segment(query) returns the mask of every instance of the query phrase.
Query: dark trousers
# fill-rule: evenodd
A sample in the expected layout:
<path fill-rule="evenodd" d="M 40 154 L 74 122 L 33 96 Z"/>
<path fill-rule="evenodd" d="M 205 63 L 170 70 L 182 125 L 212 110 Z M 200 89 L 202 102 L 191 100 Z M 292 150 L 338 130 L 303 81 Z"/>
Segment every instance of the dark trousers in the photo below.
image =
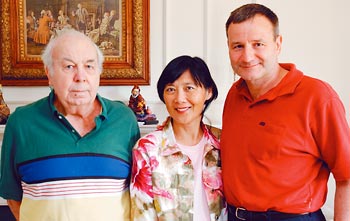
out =
<path fill-rule="evenodd" d="M 267 212 L 262 216 L 256 216 L 244 217 L 247 218 L 246 221 L 281 221 L 279 220 L 288 221 L 326 221 L 325 217 L 320 209 L 317 211 L 312 213 L 286 218 L 274 218 L 273 214 L 276 214 L 276 212 Z M 242 219 L 237 218 L 236 215 L 236 210 L 229 206 L 228 221 L 242 221 Z"/>
<path fill-rule="evenodd" d="M 3 221 L 14 221 L 16 220 L 12 214 L 8 206 L 0 206 L 0 220 Z"/>

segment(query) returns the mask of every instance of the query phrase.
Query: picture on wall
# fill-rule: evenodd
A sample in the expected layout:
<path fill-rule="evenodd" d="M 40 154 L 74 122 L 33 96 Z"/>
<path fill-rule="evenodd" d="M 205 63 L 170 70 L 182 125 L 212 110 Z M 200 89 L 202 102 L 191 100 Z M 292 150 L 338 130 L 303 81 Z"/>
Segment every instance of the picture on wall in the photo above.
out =
<path fill-rule="evenodd" d="M 27 56 L 40 55 L 43 48 L 54 35 L 65 29 L 75 29 L 87 35 L 99 46 L 106 56 L 113 56 L 120 57 L 122 52 L 121 46 L 122 34 L 122 10 L 121 0 L 95 1 L 45 1 L 27 0 L 25 7 L 25 32 L 26 36 L 25 43 L 26 43 L 25 52 Z"/>
<path fill-rule="evenodd" d="M 101 76 L 101 85 L 129 85 L 138 84 L 142 85 L 149 84 L 149 0 L 43 0 L 17 0 L 12 2 L 2 1 L 1 9 L 2 13 L 1 39 L 3 43 L 1 47 L 1 84 L 6 85 L 48 85 L 40 55 L 50 39 L 65 29 L 75 29 L 87 35 L 101 49 L 105 56 L 104 70 Z"/>

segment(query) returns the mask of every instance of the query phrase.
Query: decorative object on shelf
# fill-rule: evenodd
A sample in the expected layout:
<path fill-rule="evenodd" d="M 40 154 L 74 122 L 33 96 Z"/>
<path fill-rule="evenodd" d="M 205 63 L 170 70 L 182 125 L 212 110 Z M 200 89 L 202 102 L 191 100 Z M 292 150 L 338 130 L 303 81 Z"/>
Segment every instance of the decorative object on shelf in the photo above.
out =
<path fill-rule="evenodd" d="M 158 124 L 158 121 L 155 114 L 153 114 L 150 108 L 146 105 L 146 101 L 140 93 L 140 88 L 138 85 L 134 85 L 134 87 L 132 88 L 128 106 L 132 109 L 135 114 L 137 118 L 138 122 L 144 122 L 144 124 Z"/>
<path fill-rule="evenodd" d="M 5 102 L 4 97 L 3 99 L 2 86 L 0 83 L 0 124 L 6 124 L 8 118 L 10 114 L 10 110 L 6 103 Z"/>

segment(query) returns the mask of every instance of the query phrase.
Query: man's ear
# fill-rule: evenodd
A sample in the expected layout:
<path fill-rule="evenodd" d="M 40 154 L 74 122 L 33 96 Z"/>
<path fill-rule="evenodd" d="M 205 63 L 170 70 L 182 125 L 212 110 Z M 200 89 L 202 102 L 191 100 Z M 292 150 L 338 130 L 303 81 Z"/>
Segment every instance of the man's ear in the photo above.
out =
<path fill-rule="evenodd" d="M 278 55 L 281 51 L 282 43 L 282 36 L 280 35 L 279 34 L 276 38 L 276 48 Z"/>
<path fill-rule="evenodd" d="M 51 85 L 50 79 L 51 79 L 50 73 L 48 68 L 46 66 L 44 69 L 46 75 L 48 79 L 48 84 Z"/>

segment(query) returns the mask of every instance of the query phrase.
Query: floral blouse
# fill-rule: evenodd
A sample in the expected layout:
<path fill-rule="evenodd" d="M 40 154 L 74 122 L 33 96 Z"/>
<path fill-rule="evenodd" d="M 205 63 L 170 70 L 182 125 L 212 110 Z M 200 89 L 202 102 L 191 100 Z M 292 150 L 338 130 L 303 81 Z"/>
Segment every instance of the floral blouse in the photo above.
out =
<path fill-rule="evenodd" d="M 193 221 L 193 201 L 194 173 L 190 158 L 181 152 L 175 140 L 169 117 L 166 122 L 155 131 L 141 138 L 136 144 L 133 151 L 133 160 L 132 175 L 130 189 L 132 205 L 131 216 L 131 220 L 140 221 L 156 220 L 163 221 L 170 221 L 174 220 Z M 206 142 L 204 151 L 202 176 L 210 213 L 210 220 L 227 220 L 226 205 L 223 195 L 223 190 L 221 174 L 220 147 L 218 141 L 206 127 L 202 122 L 202 125 Z"/>

